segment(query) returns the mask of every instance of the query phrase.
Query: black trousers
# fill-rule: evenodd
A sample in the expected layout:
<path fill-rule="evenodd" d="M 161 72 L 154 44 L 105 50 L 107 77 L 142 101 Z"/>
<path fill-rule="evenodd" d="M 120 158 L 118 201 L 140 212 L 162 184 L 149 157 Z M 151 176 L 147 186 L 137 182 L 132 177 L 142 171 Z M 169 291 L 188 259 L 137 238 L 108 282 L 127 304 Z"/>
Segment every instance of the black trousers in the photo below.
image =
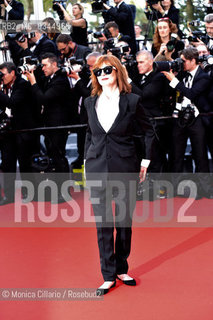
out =
<path fill-rule="evenodd" d="M 197 183 L 198 191 L 204 195 L 209 193 L 212 189 L 211 185 L 211 181 L 209 173 L 209 167 L 207 151 L 206 131 L 200 116 L 198 116 L 193 123 L 193 124 L 185 127 L 181 127 L 178 122 L 178 118 L 174 120 L 173 134 L 172 153 L 172 173 L 179 173 L 183 172 L 184 162 L 184 156 L 187 143 L 187 139 L 190 138 L 191 145 L 192 151 L 192 156 L 195 162 L 196 171 L 195 180 Z M 173 181 L 175 189 L 181 179 L 181 175 L 173 175 Z"/>
<path fill-rule="evenodd" d="M 116 188 L 113 182 L 108 181 L 103 183 L 102 187 L 96 188 L 95 190 L 91 190 L 91 199 L 96 222 L 99 251 L 100 256 L 101 270 L 103 277 L 105 281 L 115 281 L 117 273 L 118 274 L 128 273 L 128 266 L 127 259 L 130 253 L 131 248 L 132 222 L 132 215 L 135 207 L 136 201 L 135 197 L 136 193 L 129 188 L 127 183 L 125 188 L 120 187 Z M 113 217 L 112 202 L 115 201 L 115 214 Z M 116 236 L 114 242 L 114 228 L 116 228 Z M 94 203 L 93 199 L 98 199 L 98 204 Z"/>
<path fill-rule="evenodd" d="M 195 120 L 192 125 L 184 127 L 180 127 L 178 123 L 178 119 L 174 119 L 174 124 L 172 138 L 173 138 L 172 147 L 172 172 L 183 172 L 184 160 L 184 156 L 187 144 L 187 139 L 190 138 L 193 158 L 195 162 L 196 168 L 196 172 L 209 172 L 208 158 L 207 153 L 206 137 L 205 128 L 202 122 L 202 119 L 198 116 Z"/>

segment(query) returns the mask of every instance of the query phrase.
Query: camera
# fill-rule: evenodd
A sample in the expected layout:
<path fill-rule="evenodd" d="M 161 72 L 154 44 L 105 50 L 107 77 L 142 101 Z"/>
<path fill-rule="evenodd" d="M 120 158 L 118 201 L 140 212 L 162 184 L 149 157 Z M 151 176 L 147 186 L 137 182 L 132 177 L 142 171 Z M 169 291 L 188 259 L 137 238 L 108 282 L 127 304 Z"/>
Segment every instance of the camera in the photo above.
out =
<path fill-rule="evenodd" d="M 206 34 L 202 33 L 204 32 L 198 31 L 192 31 L 192 36 L 189 36 L 188 39 L 189 42 L 198 42 L 198 38 L 199 39 L 204 42 L 205 42 L 205 41 L 207 38 Z"/>
<path fill-rule="evenodd" d="M 206 72 L 210 72 L 208 71 L 212 70 L 213 62 L 213 56 L 211 55 L 202 55 L 204 56 L 199 56 L 198 61 L 201 65 L 202 69 Z"/>
<path fill-rule="evenodd" d="M 3 4 L 4 4 L 4 0 L 0 0 L 0 5 Z"/>
<path fill-rule="evenodd" d="M 17 69 L 19 73 L 23 74 L 27 71 L 29 72 L 36 69 L 40 64 L 38 59 L 34 58 L 30 57 L 32 56 L 27 56 L 25 57 L 20 59 L 20 62 L 21 64 Z"/>
<path fill-rule="evenodd" d="M 92 9 L 92 13 L 98 13 L 102 12 L 106 10 L 104 6 L 103 7 L 104 2 L 105 4 L 109 1 L 105 0 L 95 0 L 92 4 L 91 2 Z"/>
<path fill-rule="evenodd" d="M 197 27 L 200 26 L 201 22 L 200 23 L 200 19 L 196 19 L 198 20 L 193 20 L 190 22 L 188 24 L 193 27 Z"/>
<path fill-rule="evenodd" d="M 53 0 L 53 5 L 52 7 L 54 11 L 56 11 L 61 21 L 62 20 L 64 19 L 64 15 L 62 10 L 61 9 L 58 5 L 59 4 L 61 4 L 66 10 L 65 2 L 66 4 L 67 0 Z"/>
<path fill-rule="evenodd" d="M 128 55 L 125 55 L 122 57 L 124 61 L 122 64 L 127 68 L 130 68 L 137 67 L 137 61 L 135 59 L 134 55 L 130 55 L 132 54 Z"/>
<path fill-rule="evenodd" d="M 33 38 L 34 36 L 35 38 L 35 32 L 29 32 L 23 31 L 25 32 L 9 33 L 5 36 L 5 39 L 6 41 L 11 40 L 15 40 L 22 43 L 24 42 L 26 38 L 29 39 Z"/>
<path fill-rule="evenodd" d="M 109 50 L 112 54 L 118 58 L 119 58 L 125 55 L 125 53 L 129 52 L 129 46 L 127 45 L 123 45 L 125 46 L 118 47 L 114 47 L 109 49 Z"/>
<path fill-rule="evenodd" d="M 0 132 L 6 129 L 9 129 L 11 122 L 9 118 L 6 113 L 2 110 L 0 108 Z"/>
<path fill-rule="evenodd" d="M 62 68 L 62 72 L 67 73 L 65 74 L 70 75 L 73 71 L 77 73 L 81 72 L 83 68 L 84 62 L 84 60 L 82 59 L 76 59 L 76 57 L 72 57 L 68 59 L 65 62 L 63 67 Z"/>
<path fill-rule="evenodd" d="M 168 52 L 172 52 L 175 48 L 176 44 L 178 40 L 177 39 L 178 35 L 174 33 L 172 33 L 171 36 L 171 38 L 166 45 L 167 47 Z"/>
<path fill-rule="evenodd" d="M 183 71 L 184 65 L 183 60 L 180 58 L 178 58 L 172 61 L 158 61 L 153 63 L 153 70 L 158 72 L 165 71 L 169 72 L 171 70 L 178 73 L 182 71 Z"/>
<path fill-rule="evenodd" d="M 103 29 L 99 31 L 94 32 L 93 34 L 94 38 L 99 39 L 97 38 L 103 37 L 103 34 L 108 40 L 111 36 L 111 32 L 110 34 L 109 30 L 104 28 L 105 29 Z"/>
<path fill-rule="evenodd" d="M 148 5 L 151 6 L 155 4 L 158 4 L 159 1 L 157 0 L 147 0 Z"/>
<path fill-rule="evenodd" d="M 185 127 L 191 125 L 195 118 L 195 111 L 193 107 L 189 103 L 188 105 L 180 110 L 178 114 L 179 124 L 181 127 Z"/>

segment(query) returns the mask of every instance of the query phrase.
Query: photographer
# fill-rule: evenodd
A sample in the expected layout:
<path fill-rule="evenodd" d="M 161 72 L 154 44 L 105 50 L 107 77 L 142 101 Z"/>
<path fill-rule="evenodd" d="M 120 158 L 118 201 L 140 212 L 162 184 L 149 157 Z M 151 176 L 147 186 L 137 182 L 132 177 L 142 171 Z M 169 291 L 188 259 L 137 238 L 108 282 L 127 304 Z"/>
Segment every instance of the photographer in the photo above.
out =
<path fill-rule="evenodd" d="M 57 39 L 56 42 L 58 49 L 61 54 L 61 59 L 62 63 L 67 59 L 74 56 L 76 57 L 76 59 L 85 59 L 88 54 L 91 53 L 91 49 L 85 46 L 79 45 L 75 43 L 69 35 L 65 34 L 60 34 Z"/>
<path fill-rule="evenodd" d="M 177 58 L 180 50 L 183 50 L 184 46 L 184 42 L 180 41 L 177 35 L 177 28 L 175 24 L 168 18 L 162 18 L 158 20 L 158 21 L 153 38 L 152 53 L 155 58 L 155 61 L 170 61 Z"/>
<path fill-rule="evenodd" d="M 192 47 L 188 47 L 182 51 L 181 56 L 180 56 L 183 62 L 183 67 L 185 72 L 183 76 L 176 78 L 171 69 L 170 72 L 163 71 L 162 73 L 165 75 L 170 82 L 170 86 L 180 93 L 176 104 L 176 108 L 178 111 L 178 118 L 174 119 L 172 153 L 172 172 L 177 173 L 183 172 L 183 167 L 184 155 L 187 142 L 187 139 L 190 138 L 193 157 L 195 161 L 196 168 L 196 172 L 208 173 L 209 171 L 207 152 L 205 130 L 205 125 L 206 121 L 205 116 L 200 116 L 200 112 L 208 112 L 212 109 L 207 99 L 208 94 L 211 82 L 209 77 L 201 68 L 198 63 L 198 52 L 196 48 Z M 202 189 L 201 197 L 203 196 L 211 198 L 213 197 L 212 189 L 209 184 L 209 180 L 201 175 L 200 178 L 200 185 Z"/>
<path fill-rule="evenodd" d="M 128 35 L 124 35 L 120 33 L 118 25 L 113 21 L 109 21 L 111 22 L 106 23 L 104 27 L 105 31 L 106 29 L 108 33 L 108 40 L 104 33 L 102 38 L 99 38 L 100 41 L 105 41 L 113 39 L 113 45 L 115 45 L 119 42 L 122 41 L 127 42 L 130 47 L 131 39 Z M 104 48 L 107 49 L 107 42 L 105 42 Z"/>
<path fill-rule="evenodd" d="M 119 31 L 124 35 L 126 35 L 130 36 L 131 40 L 131 41 L 130 45 L 132 54 L 136 54 L 136 42 L 135 38 L 134 21 L 131 8 L 123 1 L 125 0 L 114 0 L 116 7 L 109 7 L 107 4 L 103 3 L 103 5 L 106 9 L 107 10 L 102 13 L 105 23 L 106 23 L 110 21 L 115 21 L 119 27 Z"/>
<path fill-rule="evenodd" d="M 141 50 L 136 54 L 136 58 L 138 70 L 138 74 L 133 78 L 132 77 L 133 82 L 131 83 L 132 87 L 132 92 L 140 95 L 142 99 L 143 103 L 143 107 L 146 115 L 151 119 L 154 117 L 159 117 L 167 115 L 166 97 L 169 96 L 169 91 L 168 81 L 165 76 L 161 73 L 153 70 L 153 64 L 154 60 L 151 52 L 145 50 Z M 154 128 L 155 128 L 155 136 L 153 152 L 153 157 L 150 165 L 148 170 L 151 172 L 159 173 L 165 170 L 165 166 L 167 162 L 166 157 L 166 152 L 168 149 L 168 142 L 170 134 L 168 134 L 169 125 L 168 127 L 163 119 L 159 121 L 151 120 Z"/>
<path fill-rule="evenodd" d="M 78 115 L 76 121 L 77 119 L 77 123 L 83 124 L 87 124 L 87 113 L 85 108 L 84 103 L 85 98 L 89 97 L 91 94 L 92 87 L 91 86 L 91 80 L 90 78 L 93 67 L 96 62 L 97 58 L 101 56 L 101 53 L 97 52 L 93 52 L 86 56 L 86 66 L 84 66 L 81 72 L 77 73 L 73 71 L 69 76 L 73 78 L 77 81 L 76 82 L 73 93 L 76 98 L 77 102 L 77 110 Z M 78 158 L 73 162 L 72 163 L 72 168 L 81 168 L 82 164 L 83 164 L 85 139 L 86 131 L 83 129 L 77 133 L 77 138 Z"/>
<path fill-rule="evenodd" d="M 148 20 L 152 20 L 152 21 L 167 17 L 176 25 L 178 29 L 178 33 L 180 37 L 182 36 L 182 32 L 179 29 L 179 9 L 176 8 L 174 4 L 174 0 L 167 0 L 161 1 L 151 0 L 146 2 L 146 7 L 145 11 L 144 11 Z M 151 11 L 149 9 L 150 7 Z"/>
<path fill-rule="evenodd" d="M 10 115 L 11 127 L 14 130 L 35 128 L 37 125 L 37 111 L 34 99 L 32 95 L 30 84 L 19 75 L 14 64 L 10 62 L 6 62 L 0 65 L 0 70 L 4 76 L 2 77 L 3 83 L 2 89 L 0 92 L 0 106 L 6 108 L 6 113 Z M 21 133 L 4 135 L 1 140 L 2 166 L 3 173 L 11 173 L 5 177 L 4 182 L 5 189 L 4 187 L 5 198 L 1 201 L 1 205 L 9 203 L 14 201 L 14 184 L 16 173 L 16 164 L 18 160 L 22 179 L 24 174 L 32 172 L 31 165 L 31 156 L 39 151 L 39 142 L 37 136 L 27 132 L 25 133 Z"/>
<path fill-rule="evenodd" d="M 22 3 L 18 1 L 14 0 L 4 0 L 4 3 L 0 5 L 1 14 L 0 15 L 0 19 L 7 20 L 5 21 L 12 20 L 23 20 L 24 18 L 24 7 Z"/>
<path fill-rule="evenodd" d="M 51 52 L 56 55 L 56 48 L 52 40 L 49 39 L 44 31 L 36 24 L 35 25 L 31 25 L 31 29 L 27 30 L 30 34 L 30 38 L 29 40 L 26 36 L 23 42 L 16 41 L 18 45 L 22 48 L 21 57 L 32 56 L 30 57 L 38 58 L 40 62 L 41 60 L 42 55 L 47 52 Z M 29 45 L 34 46 L 30 48 L 29 49 Z"/>
<path fill-rule="evenodd" d="M 25 72 L 30 82 L 33 95 L 39 105 L 43 107 L 42 116 L 44 125 L 45 127 L 69 125 L 68 113 L 70 93 L 70 88 L 66 73 L 65 75 L 59 68 L 57 58 L 53 53 L 46 53 L 42 58 L 42 69 L 46 78 L 46 82 L 44 88 L 44 92 L 40 89 L 36 81 L 33 71 L 29 72 Z M 53 161 L 56 173 L 68 173 L 69 171 L 68 162 L 65 156 L 65 148 L 68 135 L 66 131 L 58 131 L 52 130 L 45 134 L 45 143 L 48 155 Z M 63 182 L 63 178 L 57 181 L 59 188 Z M 59 202 L 63 201 L 63 197 L 59 193 Z"/>
<path fill-rule="evenodd" d="M 62 4 L 58 3 L 55 5 L 59 6 L 60 10 L 63 12 L 64 18 L 72 27 L 71 36 L 73 40 L 73 41 L 80 45 L 87 46 L 88 46 L 87 33 L 87 22 L 85 18 L 83 18 L 84 9 L 82 5 L 78 3 L 73 4 L 72 9 L 73 17 L 70 16 Z"/>

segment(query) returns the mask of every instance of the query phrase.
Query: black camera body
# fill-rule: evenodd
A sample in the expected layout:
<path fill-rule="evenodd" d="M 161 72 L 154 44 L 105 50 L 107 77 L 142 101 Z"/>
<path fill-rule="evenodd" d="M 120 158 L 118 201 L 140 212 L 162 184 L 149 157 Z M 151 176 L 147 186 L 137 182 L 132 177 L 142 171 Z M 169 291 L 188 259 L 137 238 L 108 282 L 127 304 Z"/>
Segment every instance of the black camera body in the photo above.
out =
<path fill-rule="evenodd" d="M 199 39 L 204 42 L 206 41 L 207 37 L 208 36 L 204 33 L 200 31 L 192 31 L 192 36 L 189 36 L 188 39 L 189 42 L 198 42 L 198 38 Z"/>
<path fill-rule="evenodd" d="M 193 122 L 195 118 L 195 111 L 193 107 L 189 104 L 188 105 L 180 110 L 178 114 L 179 125 L 182 127 L 190 126 Z"/>
<path fill-rule="evenodd" d="M 109 1 L 105 0 L 95 0 L 92 4 L 91 2 L 92 9 L 92 13 L 98 13 L 102 12 L 106 10 L 104 6 L 103 7 L 104 2 L 105 4 Z"/>
<path fill-rule="evenodd" d="M 212 71 L 213 69 L 213 55 L 202 55 L 204 56 L 199 56 L 198 61 L 201 65 L 202 69 L 206 72 Z"/>
<path fill-rule="evenodd" d="M 22 43 L 24 42 L 26 38 L 29 39 L 33 38 L 34 36 L 35 38 L 35 32 L 28 32 L 25 31 L 21 32 L 13 33 L 9 33 L 5 36 L 5 40 L 7 41 L 10 40 L 14 40 L 19 42 Z"/>
<path fill-rule="evenodd" d="M 108 50 L 115 56 L 119 58 L 123 57 L 129 50 L 129 46 L 128 45 L 124 45 L 120 47 L 113 47 Z"/>
<path fill-rule="evenodd" d="M 2 132 L 9 129 L 11 125 L 11 122 L 9 118 L 5 112 L 4 110 L 0 109 L 0 132 Z"/>
<path fill-rule="evenodd" d="M 111 38 L 111 34 L 108 29 L 104 28 L 104 29 L 97 31 L 93 33 L 94 38 L 98 39 L 99 38 L 100 38 L 104 35 L 107 39 Z"/>
<path fill-rule="evenodd" d="M 158 61 L 153 63 L 153 70 L 158 72 L 165 71 L 169 72 L 171 70 L 178 73 L 183 71 L 184 65 L 183 60 L 180 58 L 178 58 L 172 61 Z"/>
<path fill-rule="evenodd" d="M 3 4 L 4 4 L 4 0 L 0 0 L 0 5 Z"/>
<path fill-rule="evenodd" d="M 40 66 L 39 60 L 36 58 L 32 58 L 31 56 L 27 56 L 25 57 L 20 59 L 20 65 L 17 69 L 19 73 L 23 74 L 27 71 L 29 72 L 36 69 L 39 65 Z"/>
<path fill-rule="evenodd" d="M 59 16 L 60 20 L 63 20 L 64 19 L 64 15 L 62 10 L 61 9 L 58 4 L 61 4 L 66 10 L 66 5 L 64 4 L 68 1 L 66 0 L 53 0 L 53 5 L 52 7 L 54 11 L 56 11 Z"/>
<path fill-rule="evenodd" d="M 189 22 L 189 25 L 193 27 L 196 27 L 200 26 L 201 22 L 200 24 L 200 19 L 196 19 L 198 20 L 191 20 L 193 21 Z"/>
<path fill-rule="evenodd" d="M 70 75 L 73 71 L 77 73 L 81 72 L 83 68 L 84 64 L 84 60 L 82 59 L 76 59 L 76 57 L 72 57 L 68 59 L 67 59 L 61 69 L 62 71 L 63 72 L 67 74 L 68 75 Z"/>
<path fill-rule="evenodd" d="M 157 0 L 147 0 L 147 2 L 150 7 L 155 4 L 158 4 L 159 1 Z"/>
<path fill-rule="evenodd" d="M 174 50 L 177 43 L 178 39 L 177 40 L 178 35 L 174 33 L 171 34 L 171 39 L 168 41 L 166 45 L 167 47 L 168 52 L 172 52 Z"/>

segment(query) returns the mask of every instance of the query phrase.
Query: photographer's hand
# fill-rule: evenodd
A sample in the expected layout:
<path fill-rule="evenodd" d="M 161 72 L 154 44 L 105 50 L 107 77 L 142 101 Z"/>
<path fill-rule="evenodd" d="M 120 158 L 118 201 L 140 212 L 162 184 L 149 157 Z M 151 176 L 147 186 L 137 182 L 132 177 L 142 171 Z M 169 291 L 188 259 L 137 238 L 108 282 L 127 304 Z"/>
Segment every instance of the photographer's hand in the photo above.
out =
<path fill-rule="evenodd" d="M 111 7 L 104 3 L 103 2 L 103 5 L 108 11 Z"/>
<path fill-rule="evenodd" d="M 160 1 L 156 4 L 152 4 L 152 8 L 160 12 L 162 15 L 163 16 L 165 12 L 162 7 L 160 3 Z"/>
<path fill-rule="evenodd" d="M 32 71 L 28 72 L 30 71 L 26 71 L 25 74 L 27 77 L 27 78 L 31 84 L 32 85 L 36 84 L 36 81 L 33 69 Z"/>
<path fill-rule="evenodd" d="M 78 74 L 79 73 L 77 73 L 74 71 L 73 71 L 70 73 L 66 75 L 70 78 L 76 79 L 74 80 L 79 80 L 80 78 Z"/>
<path fill-rule="evenodd" d="M 6 8 L 9 4 L 7 0 L 4 0 L 4 4 Z"/>
<path fill-rule="evenodd" d="M 107 41 L 107 40 L 106 36 L 102 33 L 102 37 L 100 37 L 97 39 L 101 42 Z"/>
<path fill-rule="evenodd" d="M 25 38 L 24 42 L 20 42 L 16 41 L 17 44 L 24 49 L 24 50 L 28 48 L 28 40 L 29 39 Z"/>
<path fill-rule="evenodd" d="M 171 57 L 173 53 L 175 50 L 174 48 L 172 51 L 168 51 L 168 50 L 167 46 L 164 52 L 165 58 L 166 56 L 167 61 L 173 61 L 172 57 Z"/>
<path fill-rule="evenodd" d="M 175 75 L 172 71 L 171 69 L 170 72 L 162 71 L 160 72 L 164 74 L 169 81 L 172 81 L 175 77 Z"/>

